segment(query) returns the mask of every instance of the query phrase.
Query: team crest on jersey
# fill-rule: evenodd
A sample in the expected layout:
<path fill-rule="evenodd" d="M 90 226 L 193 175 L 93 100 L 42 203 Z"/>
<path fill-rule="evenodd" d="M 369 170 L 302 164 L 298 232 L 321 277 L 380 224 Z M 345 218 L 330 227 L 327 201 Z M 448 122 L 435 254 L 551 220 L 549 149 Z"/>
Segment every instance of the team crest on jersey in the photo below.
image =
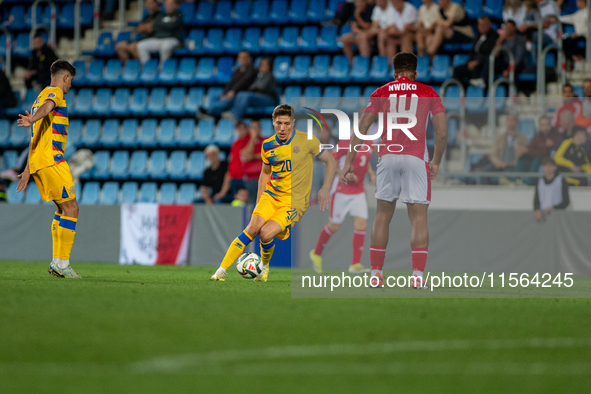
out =
<path fill-rule="evenodd" d="M 70 189 L 70 195 L 73 195 L 74 193 L 74 186 L 72 186 L 74 185 L 70 186 L 69 191 Z"/>
<path fill-rule="evenodd" d="M 55 98 L 56 96 L 56 94 L 52 92 L 48 94 L 47 97 L 48 98 Z"/>
<path fill-rule="evenodd" d="M 298 146 L 294 146 L 293 149 L 293 153 L 299 153 L 300 151 L 300 147 Z"/>

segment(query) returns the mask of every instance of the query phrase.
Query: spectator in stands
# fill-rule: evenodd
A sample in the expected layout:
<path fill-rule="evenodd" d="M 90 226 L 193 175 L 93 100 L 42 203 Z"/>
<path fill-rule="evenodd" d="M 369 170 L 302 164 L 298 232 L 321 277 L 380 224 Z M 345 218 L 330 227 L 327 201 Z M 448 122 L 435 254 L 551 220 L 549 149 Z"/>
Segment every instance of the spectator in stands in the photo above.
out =
<path fill-rule="evenodd" d="M 249 51 L 241 51 L 238 55 L 238 61 L 241 66 L 235 69 L 230 80 L 226 85 L 222 94 L 217 101 L 210 103 L 208 108 L 200 107 L 196 115 L 198 118 L 219 117 L 221 113 L 231 108 L 238 93 L 248 89 L 253 83 L 257 77 L 257 73 L 252 64 L 252 60 Z"/>
<path fill-rule="evenodd" d="M 573 133 L 576 127 L 575 118 L 574 113 L 570 111 L 567 110 L 560 112 L 558 119 L 558 130 L 561 135 L 562 140 L 564 140 L 572 138 L 574 134 Z"/>
<path fill-rule="evenodd" d="M 427 45 L 426 47 L 427 38 L 431 36 L 435 33 L 436 26 L 441 18 L 438 5 L 433 2 L 433 0 L 423 0 L 418 12 L 418 20 L 416 26 L 416 34 L 417 56 L 423 56 L 427 54 Z"/>
<path fill-rule="evenodd" d="M 183 30 L 184 26 L 183 17 L 178 8 L 177 0 L 165 0 L 164 5 L 164 13 L 157 14 L 152 25 L 152 37 L 141 40 L 137 44 L 137 52 L 141 63 L 144 64 L 150 59 L 151 53 L 159 52 L 161 64 L 172 55 L 173 50 L 182 44 L 183 38 Z"/>
<path fill-rule="evenodd" d="M 33 40 L 33 49 L 30 55 L 27 70 L 25 70 L 24 75 L 25 82 L 27 89 L 33 89 L 33 82 L 35 81 L 44 88 L 50 84 L 51 78 L 50 70 L 52 63 L 58 59 L 54 52 L 45 42 L 41 35 L 36 35 Z"/>
<path fill-rule="evenodd" d="M 343 53 L 352 61 L 355 54 L 353 49 L 353 45 L 357 45 L 360 55 L 363 56 L 370 57 L 372 48 L 372 38 L 369 38 L 365 35 L 372 29 L 372 15 L 374 7 L 374 4 L 369 4 L 367 0 L 356 0 L 355 3 L 354 20 L 351 24 L 351 32 L 341 36 L 341 41 L 343 45 Z"/>
<path fill-rule="evenodd" d="M 260 61 L 258 74 L 255 80 L 248 89 L 237 93 L 233 102 L 231 110 L 222 113 L 220 117 L 229 119 L 238 120 L 242 118 L 249 107 L 259 107 L 274 106 L 278 104 L 277 87 L 275 79 L 272 72 L 271 62 L 269 58 L 264 58 Z"/>
<path fill-rule="evenodd" d="M 363 31 L 359 31 L 356 33 L 355 40 L 362 56 L 369 56 L 368 53 L 371 54 L 371 48 L 376 37 L 378 42 L 378 52 L 380 56 L 386 56 L 386 41 L 385 37 L 387 33 L 387 28 L 393 23 L 394 15 L 394 9 L 389 0 L 376 0 L 376 3 L 371 15 L 371 19 L 372 23 L 371 27 Z"/>
<path fill-rule="evenodd" d="M 517 27 L 514 21 L 510 20 L 505 22 L 505 28 L 498 37 L 495 47 L 502 47 L 512 53 L 514 57 L 514 65 L 515 81 L 518 81 L 518 74 L 522 72 L 528 65 L 528 55 L 526 49 L 526 40 L 524 36 L 518 33 Z M 502 51 L 497 53 L 495 61 L 495 74 L 502 74 L 504 78 L 508 78 L 509 74 L 510 59 L 506 53 Z M 489 61 L 485 60 L 482 74 L 483 82 L 488 82 L 489 67 Z"/>
<path fill-rule="evenodd" d="M 218 147 L 212 144 L 207 146 L 205 150 L 206 159 L 209 161 L 210 165 L 204 172 L 200 187 L 202 196 L 202 201 L 196 201 L 210 205 L 220 201 L 224 197 L 219 194 L 224 185 L 228 168 L 227 162 L 221 161 L 219 155 L 220 152 Z"/>
<path fill-rule="evenodd" d="M 17 104 L 16 98 L 12 89 L 9 81 L 4 72 L 4 70 L 0 69 L 0 113 L 7 108 L 14 108 Z"/>
<path fill-rule="evenodd" d="M 439 2 L 441 19 L 438 23 L 434 34 L 426 39 L 427 51 L 430 56 L 436 55 L 441 45 L 446 43 L 453 44 L 470 43 L 474 37 L 474 33 L 472 27 L 463 7 L 463 6 L 449 0 L 440 0 Z"/>
<path fill-rule="evenodd" d="M 534 201 L 534 208 L 535 218 L 538 222 L 542 222 L 554 209 L 566 209 L 570 202 L 568 187 L 568 183 L 561 175 L 557 175 L 557 165 L 551 158 L 545 157 L 542 162 L 544 176 L 539 179 L 536 186 Z"/>
<path fill-rule="evenodd" d="M 157 16 L 160 12 L 160 6 L 157 0 L 146 0 L 145 6 L 148 12 L 136 28 L 135 33 L 141 34 L 140 40 L 152 37 L 154 23 Z M 120 60 L 124 63 L 131 58 L 136 59 L 138 58 L 137 46 L 138 42 L 134 41 L 121 41 L 116 44 L 115 49 Z"/>
<path fill-rule="evenodd" d="M 339 4 L 335 13 L 335 18 L 328 24 L 337 25 L 339 28 L 346 24 L 354 13 L 355 5 L 355 0 L 345 0 L 343 3 Z"/>
<path fill-rule="evenodd" d="M 391 24 L 383 31 L 378 36 L 378 46 L 382 46 L 390 64 L 399 47 L 402 52 L 413 52 L 414 32 L 418 14 L 416 8 L 411 4 L 403 0 L 392 0 L 393 10 Z"/>
<path fill-rule="evenodd" d="M 505 0 L 502 16 L 503 22 L 513 21 L 517 27 L 520 27 L 524 22 L 526 12 L 525 7 L 521 0 Z"/>
<path fill-rule="evenodd" d="M 478 18 L 478 26 L 479 36 L 474 41 L 467 64 L 459 65 L 454 68 L 454 78 L 459 80 L 470 79 L 470 84 L 476 86 L 485 87 L 485 79 L 488 77 L 484 75 L 485 67 L 489 60 L 488 58 L 496 44 L 499 36 L 492 28 L 491 22 L 489 16 L 482 16 Z"/>
<path fill-rule="evenodd" d="M 543 21 L 543 39 L 542 44 L 544 47 L 553 43 L 555 43 L 558 37 L 558 27 L 554 17 L 556 15 L 560 15 L 560 11 L 557 4 L 554 0 L 537 0 L 538 8 L 540 13 L 540 17 Z M 532 36 L 533 47 L 537 46 L 537 24 L 535 30 Z"/>
<path fill-rule="evenodd" d="M 524 3 L 525 13 L 523 23 L 519 27 L 519 31 L 526 36 L 528 43 L 528 50 L 531 51 L 532 49 L 531 43 L 534 32 L 537 32 L 539 20 L 541 18 L 539 9 L 538 8 L 537 0 L 525 0 Z"/>
<path fill-rule="evenodd" d="M 236 207 L 243 207 L 247 204 L 249 203 L 249 191 L 245 188 L 242 187 L 237 190 L 234 196 L 234 200 L 231 202 L 231 206 Z"/>
<path fill-rule="evenodd" d="M 562 92 L 563 102 L 557 106 L 552 122 L 552 127 L 559 127 L 559 122 L 560 114 L 564 111 L 570 111 L 575 115 L 575 119 L 582 111 L 582 103 L 580 99 L 575 95 L 572 85 L 568 84 L 563 85 Z"/>
<path fill-rule="evenodd" d="M 591 163 L 584 147 L 587 141 L 587 134 L 585 130 L 579 126 L 575 126 L 573 130 L 573 136 L 563 141 L 556 153 L 554 159 L 560 172 L 571 172 L 582 173 L 582 172 L 591 174 Z M 588 183 L 586 178 L 570 178 L 565 178 L 569 184 L 576 186 L 586 186 Z"/>
<path fill-rule="evenodd" d="M 245 122 L 241 121 L 236 124 L 235 130 L 237 135 L 236 140 L 231 144 L 230 153 L 228 161 L 228 170 L 225 175 L 224 181 L 221 189 L 215 197 L 218 202 L 230 203 L 232 201 L 232 197 L 238 189 L 244 187 L 243 179 L 241 151 L 247 143 L 249 136 Z"/>
<path fill-rule="evenodd" d="M 577 6 L 579 10 L 573 14 L 560 16 L 560 21 L 563 23 L 574 25 L 575 32 L 563 40 L 563 49 L 567 59 L 577 62 L 583 61 L 585 58 L 585 49 L 580 47 L 579 48 L 579 43 L 585 43 L 586 41 L 588 18 L 587 0 L 577 0 Z"/>
<path fill-rule="evenodd" d="M 249 126 L 248 134 L 245 138 L 247 142 L 240 151 L 240 155 L 242 166 L 243 182 L 245 187 L 248 191 L 248 204 L 256 204 L 256 202 L 258 191 L 258 180 L 261 172 L 262 166 L 261 150 L 264 139 L 260 136 L 261 132 L 261 126 L 259 120 L 252 120 Z"/>
<path fill-rule="evenodd" d="M 556 150 L 560 144 L 561 140 L 561 136 L 552 126 L 548 117 L 543 116 L 539 119 L 538 124 L 539 130 L 533 138 L 527 147 L 527 151 L 522 155 L 519 158 L 515 167 L 515 172 L 538 172 L 541 163 L 543 158 L 551 156 L 552 152 Z M 534 179 L 528 179 L 528 184 L 533 185 L 534 183 Z"/>
<path fill-rule="evenodd" d="M 591 129 L 591 78 L 588 78 L 583 81 L 583 92 L 584 96 L 582 99 L 582 114 L 579 114 L 576 118 L 576 124 L 586 129 Z"/>

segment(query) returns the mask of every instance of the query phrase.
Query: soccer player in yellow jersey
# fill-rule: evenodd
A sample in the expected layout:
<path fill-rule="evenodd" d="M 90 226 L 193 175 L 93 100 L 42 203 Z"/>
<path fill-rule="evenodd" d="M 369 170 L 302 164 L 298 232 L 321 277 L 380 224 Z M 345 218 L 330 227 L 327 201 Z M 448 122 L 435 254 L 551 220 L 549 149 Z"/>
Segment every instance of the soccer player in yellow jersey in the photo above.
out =
<path fill-rule="evenodd" d="M 308 208 L 313 174 L 313 155 L 325 163 L 325 178 L 323 186 L 317 195 L 321 211 L 329 207 L 329 191 L 335 173 L 336 163 L 329 151 L 321 151 L 319 140 L 315 137 L 308 139 L 307 133 L 294 130 L 293 108 L 285 103 L 275 107 L 272 117 L 276 135 L 267 139 L 263 143 L 261 152 L 263 164 L 259 180 L 257 203 L 248 226 L 231 244 L 219 268 L 209 280 L 224 281 L 228 269 L 245 250 L 247 246 L 256 236 L 260 234 L 263 271 L 253 280 L 267 282 L 270 260 L 274 250 L 274 239 L 286 240 L 289 236 L 291 227 L 300 220 Z"/>
<path fill-rule="evenodd" d="M 32 174 L 43 200 L 52 201 L 56 204 L 57 208 L 52 224 L 53 259 L 48 268 L 48 272 L 56 277 L 69 278 L 81 278 L 71 267 L 69 261 L 71 251 L 74 241 L 79 208 L 75 197 L 74 184 L 69 167 L 64 158 L 67 141 L 68 129 L 68 116 L 66 102 L 64 96 L 70 89 L 72 80 L 76 74 L 76 70 L 71 64 L 64 60 L 57 60 L 51 66 L 51 85 L 45 88 L 38 96 L 31 109 L 31 114 L 27 111 L 25 115 L 19 115 L 18 127 L 31 127 L 31 137 L 27 164 L 23 173 L 19 175 L 20 181 L 16 191 L 19 192 L 25 189 Z"/>

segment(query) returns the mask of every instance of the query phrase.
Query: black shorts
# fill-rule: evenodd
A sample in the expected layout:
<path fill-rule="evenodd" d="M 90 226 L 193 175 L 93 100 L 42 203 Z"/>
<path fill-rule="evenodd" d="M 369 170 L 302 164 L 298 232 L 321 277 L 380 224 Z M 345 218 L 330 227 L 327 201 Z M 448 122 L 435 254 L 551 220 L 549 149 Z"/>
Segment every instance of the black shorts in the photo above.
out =
<path fill-rule="evenodd" d="M 453 34 L 451 38 L 449 39 L 444 40 L 444 44 L 459 44 L 470 43 L 474 40 L 471 38 L 455 30 L 453 30 Z"/>

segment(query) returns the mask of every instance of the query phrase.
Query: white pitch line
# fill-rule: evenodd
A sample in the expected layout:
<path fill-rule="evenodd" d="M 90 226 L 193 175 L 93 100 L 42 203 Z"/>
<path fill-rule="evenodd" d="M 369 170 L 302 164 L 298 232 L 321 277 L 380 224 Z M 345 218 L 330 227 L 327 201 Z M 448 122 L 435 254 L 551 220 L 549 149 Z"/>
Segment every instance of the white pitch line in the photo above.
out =
<path fill-rule="evenodd" d="M 521 349 L 539 349 L 591 347 L 591 338 L 528 338 L 524 339 L 496 339 L 474 340 L 403 341 L 384 343 L 350 344 L 309 345 L 274 347 L 263 349 L 252 349 L 248 350 L 240 349 L 165 356 L 130 364 L 131 373 L 150 373 L 155 372 L 176 373 L 188 368 L 199 367 L 214 368 L 225 362 L 265 361 L 278 359 L 334 356 L 388 354 L 410 352 L 482 350 Z"/>

